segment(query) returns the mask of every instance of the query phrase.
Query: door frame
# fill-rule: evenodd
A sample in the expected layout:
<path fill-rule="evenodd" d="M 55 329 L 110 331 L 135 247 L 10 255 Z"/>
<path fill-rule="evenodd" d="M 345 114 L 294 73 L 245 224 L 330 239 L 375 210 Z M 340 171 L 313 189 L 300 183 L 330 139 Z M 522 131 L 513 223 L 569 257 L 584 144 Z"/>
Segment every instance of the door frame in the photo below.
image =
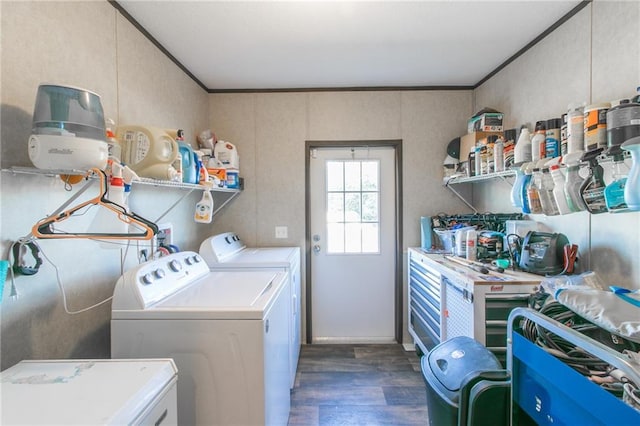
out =
<path fill-rule="evenodd" d="M 403 291 L 402 274 L 403 262 L 402 247 L 403 224 L 402 207 L 403 203 L 402 188 L 402 140 L 397 138 L 392 140 L 338 140 L 334 141 L 324 140 L 305 140 L 305 250 L 306 268 L 305 299 L 306 343 L 311 345 L 312 339 L 311 260 L 312 251 L 311 226 L 311 212 L 310 163 L 311 151 L 316 148 L 334 148 L 393 147 L 395 154 L 395 211 L 396 215 L 395 226 L 395 251 L 394 318 L 395 341 L 401 344 L 403 336 Z"/>

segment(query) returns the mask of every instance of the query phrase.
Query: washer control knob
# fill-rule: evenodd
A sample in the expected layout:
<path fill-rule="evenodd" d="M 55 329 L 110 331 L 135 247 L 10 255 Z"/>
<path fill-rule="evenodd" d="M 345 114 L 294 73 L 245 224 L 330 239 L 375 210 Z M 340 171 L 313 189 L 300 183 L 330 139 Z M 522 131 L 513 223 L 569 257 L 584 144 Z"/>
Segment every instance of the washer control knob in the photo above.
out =
<path fill-rule="evenodd" d="M 141 277 L 141 281 L 144 285 L 148 285 L 152 284 L 153 280 L 153 277 L 151 273 L 147 273 Z"/>
<path fill-rule="evenodd" d="M 193 263 L 197 263 L 196 264 L 201 262 L 202 260 L 202 258 L 197 254 L 196 253 L 193 257 Z"/>
<path fill-rule="evenodd" d="M 154 278 L 159 279 L 160 279 L 164 278 L 166 274 L 164 270 L 160 268 L 156 270 L 153 273 Z"/>
<path fill-rule="evenodd" d="M 192 265 L 194 263 L 192 257 L 186 257 L 185 259 L 185 263 L 188 265 Z"/>
<path fill-rule="evenodd" d="M 181 269 L 182 271 L 182 264 L 177 260 L 172 260 L 169 264 L 169 268 L 174 272 L 179 272 Z"/>

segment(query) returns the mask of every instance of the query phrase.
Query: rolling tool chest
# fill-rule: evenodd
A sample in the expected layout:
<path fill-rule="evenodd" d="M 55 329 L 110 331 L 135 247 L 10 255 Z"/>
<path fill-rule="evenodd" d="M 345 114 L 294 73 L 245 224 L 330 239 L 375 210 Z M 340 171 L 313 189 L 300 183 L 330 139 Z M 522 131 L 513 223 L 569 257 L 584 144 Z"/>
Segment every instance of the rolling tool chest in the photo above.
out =
<path fill-rule="evenodd" d="M 526 307 L 530 295 L 536 292 L 543 277 L 527 273 L 508 271 L 501 273 L 482 274 L 450 261 L 442 254 L 429 253 L 419 248 L 410 248 L 408 254 L 408 328 L 418 351 L 426 353 L 438 344 L 454 337 L 465 336 L 473 338 L 493 352 L 500 361 L 505 365 L 506 353 L 507 319 L 511 310 L 517 307 Z"/>

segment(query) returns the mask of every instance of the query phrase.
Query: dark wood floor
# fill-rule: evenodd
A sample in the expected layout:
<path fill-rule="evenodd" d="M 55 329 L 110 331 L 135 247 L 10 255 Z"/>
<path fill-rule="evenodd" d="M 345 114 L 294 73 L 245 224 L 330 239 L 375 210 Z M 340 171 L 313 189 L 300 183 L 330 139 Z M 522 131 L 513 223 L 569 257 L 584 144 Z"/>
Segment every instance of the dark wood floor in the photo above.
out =
<path fill-rule="evenodd" d="M 360 425 L 428 425 L 425 385 L 420 369 L 419 360 L 415 352 L 405 352 L 400 344 L 378 345 L 363 345 L 303 345 L 297 371 L 296 382 L 291 395 L 291 409 L 289 419 L 289 426 Z"/>

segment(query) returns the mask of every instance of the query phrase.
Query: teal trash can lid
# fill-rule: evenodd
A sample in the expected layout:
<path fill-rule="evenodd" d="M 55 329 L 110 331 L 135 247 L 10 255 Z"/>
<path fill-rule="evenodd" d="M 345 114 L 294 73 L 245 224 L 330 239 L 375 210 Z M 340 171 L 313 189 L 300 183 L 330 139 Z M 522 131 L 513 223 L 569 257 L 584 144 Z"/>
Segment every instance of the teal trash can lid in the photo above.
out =
<path fill-rule="evenodd" d="M 460 336 L 448 340 L 438 345 L 431 350 L 428 355 L 428 359 L 429 367 L 433 375 L 443 387 L 453 392 L 459 391 L 465 377 L 471 373 L 485 371 L 501 370 L 502 367 L 496 356 L 485 347 L 474 339 L 464 336 Z"/>

